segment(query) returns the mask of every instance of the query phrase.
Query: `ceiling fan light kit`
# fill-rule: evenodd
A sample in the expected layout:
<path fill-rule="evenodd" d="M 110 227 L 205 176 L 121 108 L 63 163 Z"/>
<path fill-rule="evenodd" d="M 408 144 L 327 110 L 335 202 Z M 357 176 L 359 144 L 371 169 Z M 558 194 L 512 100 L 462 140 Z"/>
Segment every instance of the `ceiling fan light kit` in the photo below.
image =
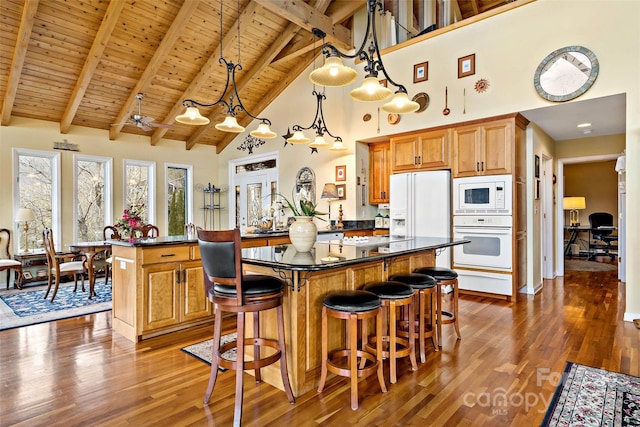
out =
<path fill-rule="evenodd" d="M 227 73 L 225 86 L 218 100 L 209 104 L 200 102 L 193 99 L 185 99 L 182 104 L 186 109 L 183 114 L 176 116 L 176 120 L 180 123 L 192 125 L 205 125 L 210 123 L 209 119 L 201 115 L 197 107 L 212 107 L 218 105 L 224 106 L 227 111 L 227 115 L 223 121 L 215 125 L 215 128 L 221 131 L 233 133 L 241 133 L 246 129 L 238 123 L 236 117 L 238 113 L 243 112 L 252 119 L 260 121 L 259 127 L 250 133 L 252 136 L 265 139 L 275 138 L 277 134 L 268 127 L 272 124 L 268 119 L 255 116 L 248 111 L 244 106 L 240 98 L 236 84 L 235 75 L 237 69 L 242 69 L 240 62 L 240 20 L 238 19 L 237 35 L 238 49 L 238 64 L 226 60 L 223 55 L 222 36 L 220 38 L 220 56 L 219 61 L 225 65 Z M 223 31 L 222 12 L 224 8 L 222 0 L 220 0 L 220 35 Z M 238 16 L 240 16 L 240 2 L 237 0 L 237 6 Z M 230 93 L 228 103 L 224 98 L 226 93 Z M 234 105 L 234 97 L 236 102 Z"/>
<path fill-rule="evenodd" d="M 381 85 L 377 75 L 381 71 L 388 83 L 398 88 L 393 101 L 384 105 L 383 109 L 388 112 L 395 113 L 404 113 L 417 111 L 420 107 L 418 103 L 408 98 L 406 88 L 392 79 L 387 72 L 382 61 L 376 33 L 376 21 L 375 16 L 376 10 L 383 12 L 383 5 L 382 0 L 367 0 L 367 25 L 364 39 L 358 50 L 352 55 L 341 52 L 331 43 L 323 43 L 322 51 L 326 58 L 325 63 L 322 67 L 312 72 L 309 77 L 313 83 L 325 86 L 344 86 L 351 83 L 357 79 L 357 71 L 342 64 L 342 58 L 359 59 L 366 62 L 364 69 L 367 74 L 361 86 L 351 91 L 350 95 L 354 100 L 363 101 L 379 101 L 387 99 L 393 94 L 392 90 Z M 369 47 L 365 49 L 366 43 L 371 40 Z"/>

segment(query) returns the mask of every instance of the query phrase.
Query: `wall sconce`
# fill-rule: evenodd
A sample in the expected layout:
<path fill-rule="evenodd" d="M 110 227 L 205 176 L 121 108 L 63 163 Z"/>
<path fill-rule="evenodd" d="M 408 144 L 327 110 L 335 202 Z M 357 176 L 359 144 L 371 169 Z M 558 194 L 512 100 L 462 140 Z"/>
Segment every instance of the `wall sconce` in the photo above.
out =
<path fill-rule="evenodd" d="M 33 211 L 28 208 L 19 208 L 16 217 L 15 221 L 19 223 L 20 222 L 24 222 L 23 228 L 25 236 L 25 242 L 24 253 L 29 253 L 28 240 L 28 232 L 29 228 L 28 221 L 35 221 L 35 217 Z"/>
<path fill-rule="evenodd" d="M 575 227 L 580 225 L 579 218 L 579 214 L 578 210 L 585 209 L 586 205 L 585 197 L 563 197 L 563 210 L 570 210 L 570 226 Z"/>

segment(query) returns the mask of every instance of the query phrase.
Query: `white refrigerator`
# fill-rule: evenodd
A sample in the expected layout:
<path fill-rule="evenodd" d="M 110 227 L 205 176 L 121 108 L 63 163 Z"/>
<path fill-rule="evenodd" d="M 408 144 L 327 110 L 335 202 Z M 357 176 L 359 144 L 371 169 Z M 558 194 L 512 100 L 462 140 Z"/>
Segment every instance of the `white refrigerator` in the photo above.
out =
<path fill-rule="evenodd" d="M 395 236 L 446 237 L 451 238 L 451 178 L 450 171 L 442 170 L 393 174 L 390 178 L 390 235 Z M 451 250 L 447 248 L 437 253 L 436 266 L 451 268 Z"/>

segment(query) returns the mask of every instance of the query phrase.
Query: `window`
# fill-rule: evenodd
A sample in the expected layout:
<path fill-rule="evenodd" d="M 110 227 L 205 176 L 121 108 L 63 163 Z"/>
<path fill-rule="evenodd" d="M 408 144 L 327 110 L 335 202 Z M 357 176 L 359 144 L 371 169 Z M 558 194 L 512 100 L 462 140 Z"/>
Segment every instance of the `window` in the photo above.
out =
<path fill-rule="evenodd" d="M 192 209 L 193 199 L 191 188 L 192 176 L 192 166 L 167 164 L 165 172 L 167 187 L 167 215 L 168 221 L 167 228 L 169 236 L 184 234 L 184 227 L 186 223 L 193 221 Z"/>
<path fill-rule="evenodd" d="M 16 212 L 19 207 L 29 208 L 33 211 L 35 218 L 29 225 L 27 240 L 30 248 L 40 248 L 42 244 L 42 234 L 44 227 L 51 227 L 54 233 L 54 240 L 59 242 L 61 237 L 60 222 L 60 153 L 22 149 L 14 149 L 13 153 L 14 165 L 13 171 L 14 175 L 14 205 Z M 24 244 L 25 240 L 22 229 L 23 224 L 14 224 L 14 250 L 18 250 L 20 244 Z"/>
<path fill-rule="evenodd" d="M 104 226 L 112 223 L 111 175 L 112 165 L 112 159 L 93 156 L 74 155 L 75 196 L 74 201 L 75 209 L 74 241 L 93 241 L 102 240 Z"/>
<path fill-rule="evenodd" d="M 124 208 L 126 209 L 132 206 L 141 206 L 142 220 L 145 223 L 155 224 L 155 184 L 155 162 L 151 162 L 130 160 L 125 160 L 124 163 Z"/>

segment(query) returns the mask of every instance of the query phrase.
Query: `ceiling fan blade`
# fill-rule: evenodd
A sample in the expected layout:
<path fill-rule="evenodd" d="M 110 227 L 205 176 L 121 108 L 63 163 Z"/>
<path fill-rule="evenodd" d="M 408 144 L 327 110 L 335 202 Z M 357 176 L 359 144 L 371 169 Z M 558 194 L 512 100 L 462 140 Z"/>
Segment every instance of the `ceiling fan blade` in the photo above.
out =
<path fill-rule="evenodd" d="M 172 126 L 172 124 L 156 123 L 149 123 L 149 125 L 154 127 L 161 128 L 171 128 Z"/>

